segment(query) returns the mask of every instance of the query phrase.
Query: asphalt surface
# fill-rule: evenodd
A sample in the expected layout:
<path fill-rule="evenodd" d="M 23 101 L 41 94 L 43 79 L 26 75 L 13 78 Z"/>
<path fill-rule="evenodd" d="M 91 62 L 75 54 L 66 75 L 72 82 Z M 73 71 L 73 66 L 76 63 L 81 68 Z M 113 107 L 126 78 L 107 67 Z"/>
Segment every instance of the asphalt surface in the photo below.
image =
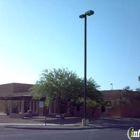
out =
<path fill-rule="evenodd" d="M 49 130 L 47 129 L 66 130 L 70 130 L 74 129 L 75 130 L 90 129 L 94 129 L 113 128 L 125 128 L 129 127 L 136 126 L 140 127 L 140 119 L 130 118 L 109 117 L 99 118 L 89 118 L 89 125 L 87 126 L 82 127 L 81 124 L 82 117 L 67 117 L 63 120 L 59 119 L 61 118 L 57 118 L 54 116 L 46 116 L 48 117 L 42 116 L 38 116 L 27 118 L 22 119 L 20 118 L 11 118 L 8 116 L 4 115 L 0 115 L 0 126 L 9 127 L 9 128 L 28 129 L 44 129 Z"/>
<path fill-rule="evenodd" d="M 29 129 L 28 131 L 25 129 L 20 129 L 6 128 L 0 127 L 0 140 L 128 140 L 127 135 L 127 130 L 126 128 L 120 129 L 122 128 L 116 129 L 118 128 L 106 129 L 97 129 L 79 130 L 43 130 L 35 130 Z"/>
<path fill-rule="evenodd" d="M 30 140 L 59 140 L 80 140 L 91 140 L 95 139 L 106 140 L 110 139 L 113 140 L 128 140 L 127 135 L 127 131 L 130 127 L 134 127 L 136 130 L 140 129 L 140 119 L 130 118 L 107 117 L 101 118 L 89 118 L 89 125 L 87 126 L 82 127 L 81 124 L 82 117 L 67 117 L 63 120 L 60 119 L 53 116 L 47 116 L 45 119 L 45 116 L 39 116 L 28 118 L 21 119 L 19 118 L 11 118 L 8 116 L 4 115 L 0 115 L 0 140 Z"/>

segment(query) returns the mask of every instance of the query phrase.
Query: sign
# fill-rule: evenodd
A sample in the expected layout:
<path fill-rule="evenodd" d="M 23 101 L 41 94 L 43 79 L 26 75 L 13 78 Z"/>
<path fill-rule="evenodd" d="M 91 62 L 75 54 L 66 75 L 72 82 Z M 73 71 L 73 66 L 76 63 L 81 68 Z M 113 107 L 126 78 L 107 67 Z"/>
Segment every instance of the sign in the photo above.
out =
<path fill-rule="evenodd" d="M 43 101 L 39 101 L 39 108 L 43 108 L 44 104 L 43 105 Z"/>
<path fill-rule="evenodd" d="M 127 136 L 129 140 L 133 140 L 133 138 L 139 138 L 140 136 L 140 129 L 137 131 L 135 131 L 133 127 L 130 127 L 127 132 Z"/>

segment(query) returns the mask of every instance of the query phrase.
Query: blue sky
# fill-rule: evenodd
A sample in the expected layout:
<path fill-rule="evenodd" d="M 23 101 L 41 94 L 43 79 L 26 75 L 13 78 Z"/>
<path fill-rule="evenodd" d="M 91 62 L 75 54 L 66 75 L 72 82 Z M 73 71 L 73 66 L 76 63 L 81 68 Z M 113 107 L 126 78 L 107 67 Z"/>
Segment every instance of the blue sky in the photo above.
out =
<path fill-rule="evenodd" d="M 140 82 L 138 82 L 138 75 L 140 75 L 140 20 L 139 16 L 140 12 L 140 1 L 138 0 L 88 0 L 14 0 L 0 0 L 0 74 L 0 84 L 15 82 L 24 83 L 35 83 L 44 69 L 61 68 L 67 68 L 76 72 L 78 76 L 83 77 L 84 73 L 84 24 L 84 20 L 79 18 L 79 15 L 84 13 L 88 10 L 94 10 L 95 14 L 87 18 L 87 76 L 93 78 L 101 86 L 101 90 L 106 90 L 111 89 L 110 83 L 113 83 L 113 89 L 122 89 L 127 85 L 134 89 L 140 86 Z"/>

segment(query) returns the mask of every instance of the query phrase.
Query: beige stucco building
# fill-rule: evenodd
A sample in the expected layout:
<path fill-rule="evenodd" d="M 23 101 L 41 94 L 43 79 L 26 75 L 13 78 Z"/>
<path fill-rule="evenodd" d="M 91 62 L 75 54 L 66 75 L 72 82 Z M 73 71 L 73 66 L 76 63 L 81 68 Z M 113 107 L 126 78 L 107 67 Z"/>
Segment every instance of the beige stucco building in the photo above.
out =
<path fill-rule="evenodd" d="M 26 117 L 36 115 L 58 114 L 60 113 L 60 111 L 57 103 L 55 102 L 49 106 L 47 108 L 45 105 L 45 98 L 38 100 L 33 99 L 33 98 L 29 90 L 33 85 L 32 84 L 12 83 L 8 83 L 10 84 L 6 84 L 0 85 L 0 112 L 4 112 L 9 114 L 11 118 L 12 117 Z M 131 106 L 127 104 L 123 105 L 118 104 L 117 101 L 117 100 L 120 96 L 122 90 L 108 90 L 104 91 L 101 91 L 104 96 L 104 100 L 109 101 L 111 102 L 111 106 L 105 107 L 103 110 L 101 106 L 97 108 L 94 114 L 94 116 L 102 116 L 102 114 L 105 114 L 107 116 L 116 116 L 131 117 L 135 117 L 140 116 L 140 101 L 136 101 L 131 104 Z M 71 105 L 70 108 L 67 109 L 65 113 L 69 115 L 82 116 L 83 116 L 84 112 L 84 107 L 82 106 Z M 87 108 L 87 116 L 91 116 L 92 114 L 92 108 Z M 136 93 L 132 91 L 134 94 Z"/>

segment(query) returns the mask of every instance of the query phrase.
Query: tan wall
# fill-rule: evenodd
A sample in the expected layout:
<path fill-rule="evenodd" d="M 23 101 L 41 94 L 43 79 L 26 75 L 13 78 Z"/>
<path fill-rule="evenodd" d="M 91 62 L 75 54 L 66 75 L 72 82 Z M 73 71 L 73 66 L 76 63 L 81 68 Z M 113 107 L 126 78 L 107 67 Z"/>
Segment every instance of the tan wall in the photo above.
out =
<path fill-rule="evenodd" d="M 13 90 L 14 90 L 13 84 L 3 84 L 5 85 L 0 85 L 0 96 L 5 96 L 13 94 Z M 1 100 L 0 101 L 0 112 L 5 112 L 4 105 L 3 106 L 4 102 L 5 102 L 7 101 Z"/>
<path fill-rule="evenodd" d="M 140 112 L 139 105 L 140 107 L 140 102 L 133 102 L 130 106 L 129 104 L 123 105 L 121 105 L 121 111 L 120 109 L 121 115 L 121 116 L 126 117 L 126 116 L 131 117 L 140 117 Z"/>
<path fill-rule="evenodd" d="M 11 95 L 15 93 L 22 92 L 20 93 L 24 92 L 28 92 L 30 90 L 28 89 L 32 87 L 32 85 L 30 84 L 25 84 L 13 83 L 9 83 L 11 84 L 6 84 L 0 85 L 0 97 Z M 5 101 L 0 100 L 0 112 L 4 112 L 4 110 L 3 103 L 1 103 Z"/>
<path fill-rule="evenodd" d="M 119 98 L 121 91 L 122 90 L 107 90 L 105 91 L 101 91 L 102 95 L 103 93 L 104 100 L 111 101 L 113 101 Z"/>
<path fill-rule="evenodd" d="M 12 84 L 3 84 L 5 85 L 0 85 L 0 96 L 4 96 L 12 94 L 14 91 L 14 85 Z"/>
<path fill-rule="evenodd" d="M 4 104 L 7 104 L 10 107 L 10 104 L 9 101 L 0 100 L 0 112 L 6 113 Z M 9 108 L 9 109 L 11 109 Z M 9 110 L 9 111 L 11 111 Z"/>
<path fill-rule="evenodd" d="M 25 92 L 29 92 L 29 89 L 34 85 L 24 84 L 14 84 L 14 93 Z"/>
<path fill-rule="evenodd" d="M 97 108 L 94 113 L 93 115 L 94 117 L 98 117 L 101 116 L 101 109 L 99 108 Z M 87 108 L 87 117 L 92 117 L 92 115 L 93 109 L 91 108 Z M 80 116 L 84 116 L 84 109 L 83 107 L 80 111 Z"/>
<path fill-rule="evenodd" d="M 135 117 L 140 116 L 140 112 L 139 105 L 140 107 L 140 102 L 134 102 L 131 107 L 128 105 L 121 105 L 114 103 L 115 104 L 111 107 L 113 108 L 106 108 L 106 115 L 109 116 L 116 116 L 131 117 Z M 32 86 L 31 84 L 26 84 L 10 83 L 12 84 L 8 84 L 0 85 L 0 96 L 4 96 L 9 95 L 15 93 L 17 93 L 28 92 L 29 90 Z M 107 101 L 115 101 L 119 96 L 121 92 L 121 90 L 109 90 L 107 91 L 101 91 L 104 96 L 104 99 Z M 45 107 L 43 108 L 39 108 L 39 112 L 42 114 L 43 113 L 44 115 L 49 113 L 49 109 Z M 94 116 L 101 116 L 101 109 L 99 108 L 95 110 Z M 4 101 L 0 101 L 0 112 L 4 112 L 3 104 L 2 102 Z M 92 108 L 88 108 L 87 110 L 88 116 L 91 116 L 92 114 Z M 84 108 L 81 108 L 80 111 L 80 115 L 83 116 L 84 114 Z M 74 106 L 72 110 L 75 115 L 77 112 L 77 108 L 75 107 Z M 56 107 L 56 111 L 55 113 L 59 113 L 60 111 L 57 103 Z M 51 112 L 54 113 L 54 105 L 52 103 L 52 108 Z"/>
<path fill-rule="evenodd" d="M 112 108 L 106 108 L 106 116 L 112 116 L 127 117 L 140 117 L 140 109 L 139 111 L 140 102 L 133 102 L 131 106 L 128 104 L 119 104 L 115 103 Z"/>
<path fill-rule="evenodd" d="M 4 112 L 3 101 L 0 100 L 0 112 Z"/>

